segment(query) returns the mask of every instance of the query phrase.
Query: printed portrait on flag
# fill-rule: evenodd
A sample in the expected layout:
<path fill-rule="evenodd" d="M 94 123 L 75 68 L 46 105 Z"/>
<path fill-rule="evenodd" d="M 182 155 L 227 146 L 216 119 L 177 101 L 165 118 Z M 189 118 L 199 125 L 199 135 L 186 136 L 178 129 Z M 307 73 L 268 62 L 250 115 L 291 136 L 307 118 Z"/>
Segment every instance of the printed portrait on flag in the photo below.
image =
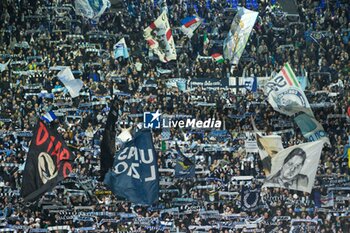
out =
<path fill-rule="evenodd" d="M 300 173 L 302 168 L 303 168 L 306 158 L 306 153 L 303 149 L 299 148 L 296 148 L 291 151 L 283 161 L 282 167 L 281 168 L 275 175 L 271 177 L 268 181 L 275 183 L 277 183 L 283 187 L 284 186 L 285 188 L 294 187 L 298 188 L 300 186 L 307 186 L 309 181 L 308 177 L 305 175 Z"/>
<path fill-rule="evenodd" d="M 266 179 L 263 187 L 276 187 L 285 188 L 293 190 L 297 190 L 311 193 L 311 191 L 314 183 L 316 172 L 320 157 L 323 146 L 326 140 L 321 140 L 314 142 L 306 143 L 290 147 L 279 152 L 272 160 L 272 164 L 271 173 Z"/>

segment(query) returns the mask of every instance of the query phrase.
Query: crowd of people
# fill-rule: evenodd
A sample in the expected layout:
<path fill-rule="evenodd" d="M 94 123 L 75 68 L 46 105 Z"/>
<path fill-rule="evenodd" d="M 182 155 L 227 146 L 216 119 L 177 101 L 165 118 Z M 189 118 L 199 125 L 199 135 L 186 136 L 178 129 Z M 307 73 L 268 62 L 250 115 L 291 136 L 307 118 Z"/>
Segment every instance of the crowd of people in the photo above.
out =
<path fill-rule="evenodd" d="M 256 1 L 256 5 L 247 3 L 252 1 L 200 0 L 166 1 L 166 5 L 157 1 L 123 0 L 123 9 L 109 8 L 97 21 L 75 15 L 73 0 L 1 0 L 0 63 L 9 65 L 1 71 L 0 94 L 0 191 L 0 231 L 35 232 L 53 231 L 58 232 L 286 232 L 349 232 L 350 181 L 348 159 L 350 103 L 350 59 L 350 22 L 349 1 L 331 1 L 297 0 L 298 16 L 290 15 L 275 1 Z M 260 132 L 281 134 L 284 148 L 307 141 L 291 118 L 274 111 L 267 101 L 260 80 L 275 76 L 287 61 L 297 75 L 307 78 L 306 94 L 317 120 L 323 125 L 331 144 L 323 149 L 312 193 L 277 188 L 261 188 L 265 178 L 262 163 L 258 153 L 247 148 L 247 141 L 252 140 L 252 117 Z M 159 202 L 151 206 L 137 205 L 112 194 L 99 179 L 100 159 L 100 144 L 110 104 L 115 95 L 125 103 L 119 111 L 118 134 L 128 127 L 132 133 L 143 120 L 143 113 L 159 111 L 163 114 L 191 116 L 200 119 L 214 118 L 223 121 L 221 129 L 156 129 L 152 132 L 154 145 L 157 151 L 160 180 Z M 33 130 L 41 116 L 52 110 L 58 118 L 54 123 L 76 157 L 73 171 L 67 179 L 33 203 L 24 203 L 20 195 L 22 175 Z M 237 4 L 260 12 L 239 64 L 233 67 L 227 59 L 222 63 L 216 63 L 210 56 L 215 53 L 223 54 L 223 43 L 237 10 Z M 158 17 L 165 6 L 176 46 L 177 60 L 163 63 L 152 53 L 143 37 L 143 31 Z M 194 159 L 196 166 L 195 179 L 174 178 L 175 155 L 173 155 L 176 141 L 184 154 Z M 252 76 L 258 77 L 258 91 L 253 93 L 242 86 L 213 88 L 193 85 L 193 81 L 221 81 Z M 84 84 L 79 97 L 72 98 L 57 77 L 57 66 L 69 66 L 76 79 L 81 79 Z M 181 19 L 195 14 L 205 20 L 190 39 L 179 30 Z M 129 49 L 130 58 L 113 58 L 113 45 L 124 37 Z M 259 197 L 255 208 L 245 209 L 242 197 L 246 189 L 255 190 Z M 207 48 L 203 42 L 206 35 L 210 40 Z M 320 200 L 331 195 L 332 203 Z M 180 80 L 184 83 L 185 89 L 176 84 Z M 116 138 L 117 148 L 123 143 Z"/>

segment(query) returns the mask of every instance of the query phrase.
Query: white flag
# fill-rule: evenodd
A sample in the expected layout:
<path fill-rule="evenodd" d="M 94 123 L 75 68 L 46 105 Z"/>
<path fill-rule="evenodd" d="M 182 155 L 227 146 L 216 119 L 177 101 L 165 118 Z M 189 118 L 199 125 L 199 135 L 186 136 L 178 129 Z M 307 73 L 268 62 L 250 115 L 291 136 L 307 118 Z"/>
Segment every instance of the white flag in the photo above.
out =
<path fill-rule="evenodd" d="M 66 67 L 66 68 L 60 71 L 57 75 L 57 76 L 61 82 L 62 82 L 69 92 L 72 98 L 74 98 L 78 96 L 80 91 L 83 86 L 83 81 L 79 79 L 75 79 L 69 67 Z"/>
<path fill-rule="evenodd" d="M 315 178 L 316 173 L 320 158 L 322 149 L 326 140 L 324 137 L 323 139 L 313 142 L 306 143 L 293 146 L 285 149 L 279 152 L 272 160 L 272 164 L 271 173 L 266 179 L 264 183 L 263 187 L 275 187 L 286 188 L 292 190 L 297 190 L 310 193 L 314 184 Z"/>
<path fill-rule="evenodd" d="M 155 54 L 157 54 L 161 62 L 167 62 L 171 60 L 176 60 L 177 57 L 175 45 L 171 30 L 166 13 L 164 11 L 155 21 L 151 23 L 151 25 L 144 30 L 144 37 L 148 44 Z"/>
<path fill-rule="evenodd" d="M 230 32 L 229 30 L 228 36 L 224 42 L 224 55 L 225 59 L 229 59 L 232 64 L 238 64 L 241 56 L 242 55 L 256 20 L 259 12 L 252 11 L 247 9 L 243 7 L 239 7 L 238 12 L 232 22 Z"/>

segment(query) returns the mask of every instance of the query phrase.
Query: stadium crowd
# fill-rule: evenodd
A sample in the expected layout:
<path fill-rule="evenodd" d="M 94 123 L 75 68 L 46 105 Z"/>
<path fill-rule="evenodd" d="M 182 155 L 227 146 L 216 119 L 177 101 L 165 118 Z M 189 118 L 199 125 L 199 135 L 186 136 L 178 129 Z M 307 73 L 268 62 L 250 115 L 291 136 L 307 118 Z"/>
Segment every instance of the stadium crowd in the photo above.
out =
<path fill-rule="evenodd" d="M 239 4 L 260 12 L 239 65 L 231 67 L 228 60 L 218 64 L 209 57 L 215 53 L 223 53 L 222 46 L 236 11 L 236 1 L 219 0 L 215 1 L 167 1 L 168 16 L 176 46 L 177 60 L 162 64 L 150 51 L 143 37 L 143 30 L 155 20 L 165 6 L 152 1 L 125 0 L 123 9 L 108 9 L 97 22 L 76 15 L 71 0 L 1 0 L 0 5 L 1 12 L 0 49 L 0 63 L 10 62 L 5 70 L 1 70 L 0 95 L 0 190 L 0 231 L 35 232 L 55 231 L 88 232 L 192 232 L 201 230 L 208 232 L 289 232 L 294 219 L 316 220 L 312 223 L 297 225 L 293 232 L 349 232 L 350 181 L 348 159 L 350 103 L 350 59 L 350 7 L 348 1 L 312 1 L 297 1 L 299 16 L 287 15 L 275 1 L 260 1 L 255 5 L 248 5 L 248 1 Z M 279 188 L 261 188 L 265 176 L 258 153 L 249 151 L 246 146 L 253 128 L 251 122 L 252 116 L 259 130 L 268 134 L 276 132 L 282 135 L 284 148 L 306 142 L 292 118 L 274 111 L 268 103 L 260 85 L 257 92 L 250 92 L 242 86 L 210 88 L 191 86 L 193 80 L 224 80 L 253 76 L 260 80 L 275 76 L 286 61 L 290 63 L 296 75 L 308 78 L 305 92 L 316 117 L 328 134 L 331 144 L 323 149 L 313 190 L 309 193 Z M 157 152 L 160 177 L 160 197 L 158 205 L 148 206 L 136 205 L 115 196 L 99 181 L 100 145 L 110 103 L 115 95 L 125 103 L 119 111 L 118 134 L 130 126 L 135 131 L 137 123 L 142 123 L 143 112 L 156 111 L 171 115 L 189 115 L 204 120 L 210 117 L 224 121 L 221 129 L 159 129 L 153 130 L 153 140 Z M 19 194 L 24 166 L 33 129 L 41 115 L 53 109 L 58 118 L 54 123 L 76 156 L 74 171 L 69 177 L 34 203 L 23 203 Z M 184 154 L 195 158 L 196 177 L 191 179 L 175 178 L 173 172 L 175 161 L 174 154 L 176 140 Z M 57 77 L 56 66 L 70 66 L 75 77 L 83 80 L 84 84 L 79 97 L 72 99 Z M 190 39 L 179 30 L 180 20 L 190 15 L 198 15 L 205 20 Z M 257 190 L 260 197 L 255 208 L 245 209 L 241 197 L 245 189 Z M 113 45 L 124 36 L 131 57 L 113 59 Z M 319 200 L 331 192 L 335 195 L 332 205 Z M 185 83 L 186 89 L 173 85 L 172 80 Z M 210 39 L 208 47 L 203 44 L 205 35 Z"/>

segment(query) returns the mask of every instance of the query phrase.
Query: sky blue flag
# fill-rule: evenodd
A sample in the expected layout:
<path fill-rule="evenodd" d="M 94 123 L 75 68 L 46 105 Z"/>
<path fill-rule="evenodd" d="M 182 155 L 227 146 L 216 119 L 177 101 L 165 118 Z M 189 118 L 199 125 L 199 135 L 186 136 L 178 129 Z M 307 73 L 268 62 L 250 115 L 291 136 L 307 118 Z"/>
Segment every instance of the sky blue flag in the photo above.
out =
<path fill-rule="evenodd" d="M 104 182 L 112 191 L 115 195 L 123 197 L 136 204 L 152 205 L 152 204 L 157 202 L 159 197 L 159 181 L 157 159 L 157 155 L 155 151 L 150 130 L 142 130 L 137 132 L 133 140 L 127 142 L 121 150 L 116 153 L 112 169 L 105 176 Z"/>
<path fill-rule="evenodd" d="M 122 56 L 124 58 L 128 58 L 129 56 L 128 50 L 125 40 L 125 38 L 122 38 L 119 42 L 114 45 L 114 58 L 117 59 L 117 58 Z"/>
<path fill-rule="evenodd" d="M 303 76 L 297 76 L 297 78 L 303 91 L 305 91 L 305 90 L 307 86 L 307 77 Z"/>

